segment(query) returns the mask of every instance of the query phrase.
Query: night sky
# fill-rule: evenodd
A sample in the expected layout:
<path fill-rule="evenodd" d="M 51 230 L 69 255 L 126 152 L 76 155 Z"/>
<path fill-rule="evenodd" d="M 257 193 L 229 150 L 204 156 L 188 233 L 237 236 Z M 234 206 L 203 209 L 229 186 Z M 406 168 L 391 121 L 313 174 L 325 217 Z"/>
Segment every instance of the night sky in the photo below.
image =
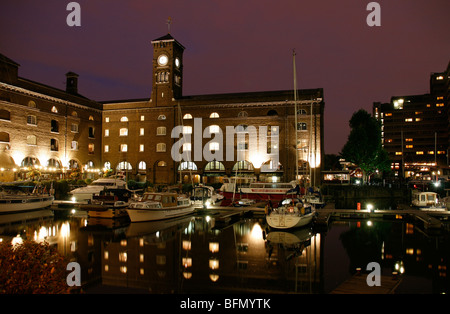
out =
<path fill-rule="evenodd" d="M 79 94 L 98 101 L 143 98 L 150 98 L 152 78 L 151 73 L 152 50 L 151 41 L 168 33 L 167 18 L 172 17 L 171 35 L 186 47 L 184 55 L 184 95 L 285 90 L 293 89 L 292 49 L 296 50 L 298 88 L 323 88 L 325 104 L 325 153 L 338 153 L 346 142 L 349 130 L 348 122 L 354 112 L 362 108 L 370 112 L 374 101 L 388 102 L 392 96 L 429 93 L 429 74 L 444 71 L 450 59 L 450 0 L 401 0 L 377 1 L 381 7 L 381 27 L 370 27 L 366 24 L 368 0 L 320 0 L 316 1 L 288 0 L 131 0 L 80 0 L 81 12 L 81 27 L 70 27 L 66 24 L 68 0 L 16 0 L 2 2 L 0 9 L 0 52 L 20 64 L 19 76 L 59 88 L 65 89 L 65 72 L 72 71 L 79 74 Z"/>

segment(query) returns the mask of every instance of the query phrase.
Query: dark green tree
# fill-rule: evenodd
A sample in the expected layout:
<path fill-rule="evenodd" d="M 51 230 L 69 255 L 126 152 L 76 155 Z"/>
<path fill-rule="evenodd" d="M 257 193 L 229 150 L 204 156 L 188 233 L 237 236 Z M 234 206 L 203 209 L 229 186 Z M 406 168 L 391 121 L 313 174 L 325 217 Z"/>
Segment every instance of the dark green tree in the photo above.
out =
<path fill-rule="evenodd" d="M 363 109 L 358 110 L 360 111 L 355 112 L 349 122 L 351 130 L 347 141 L 340 154 L 344 159 L 357 165 L 363 171 L 363 181 L 365 182 L 369 176 L 377 170 L 380 171 L 390 171 L 390 161 L 387 152 L 383 149 L 381 139 L 381 126 L 379 122 L 366 111 Z"/>

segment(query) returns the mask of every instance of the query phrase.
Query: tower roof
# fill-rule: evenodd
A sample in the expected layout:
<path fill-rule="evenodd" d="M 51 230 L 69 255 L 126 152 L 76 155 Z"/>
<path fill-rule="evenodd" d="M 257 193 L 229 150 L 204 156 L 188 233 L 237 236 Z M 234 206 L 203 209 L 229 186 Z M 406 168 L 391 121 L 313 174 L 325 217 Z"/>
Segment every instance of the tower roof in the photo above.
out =
<path fill-rule="evenodd" d="M 163 41 L 168 42 L 172 42 L 172 41 L 177 43 L 182 49 L 185 49 L 185 47 L 175 39 L 174 38 L 174 37 L 169 33 L 163 36 L 158 38 L 151 41 L 152 45 L 154 43 Z"/>

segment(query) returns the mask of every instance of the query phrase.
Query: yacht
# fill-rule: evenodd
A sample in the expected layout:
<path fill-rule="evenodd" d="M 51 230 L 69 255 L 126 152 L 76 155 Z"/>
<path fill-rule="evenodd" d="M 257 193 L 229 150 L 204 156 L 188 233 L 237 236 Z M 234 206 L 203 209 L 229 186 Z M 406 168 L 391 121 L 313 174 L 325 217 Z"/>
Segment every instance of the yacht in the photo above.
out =
<path fill-rule="evenodd" d="M 69 192 L 70 195 L 72 195 L 71 200 L 76 203 L 88 203 L 92 202 L 94 195 L 99 195 L 102 190 L 109 189 L 128 189 L 126 181 L 121 178 L 101 178 L 94 181 L 90 184 L 84 187 L 77 188 Z"/>

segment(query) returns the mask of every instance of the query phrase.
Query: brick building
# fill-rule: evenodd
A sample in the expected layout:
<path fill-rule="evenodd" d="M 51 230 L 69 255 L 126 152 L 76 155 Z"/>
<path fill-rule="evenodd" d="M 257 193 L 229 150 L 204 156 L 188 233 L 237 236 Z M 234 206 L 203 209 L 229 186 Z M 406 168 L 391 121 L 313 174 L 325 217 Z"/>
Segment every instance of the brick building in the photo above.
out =
<path fill-rule="evenodd" d="M 113 169 L 125 171 L 139 180 L 147 180 L 155 183 L 192 182 L 217 183 L 225 176 L 257 176 L 260 180 L 271 181 L 295 180 L 295 108 L 293 91 L 275 91 L 184 96 L 182 92 L 183 76 L 183 46 L 169 34 L 153 41 L 153 76 L 152 93 L 150 99 L 111 101 L 103 104 L 103 162 Z M 300 177 L 309 178 L 310 172 L 309 167 L 311 159 L 313 181 L 318 184 L 324 151 L 323 146 L 323 116 L 324 110 L 323 89 L 298 90 L 297 112 L 297 138 Z M 184 143 L 181 150 L 185 157 L 181 162 L 175 161 L 172 155 L 173 145 L 181 145 L 180 139 L 190 135 L 190 143 Z M 226 145 L 227 127 L 233 127 L 235 133 L 242 133 L 242 137 L 234 135 L 232 158 L 230 158 L 230 146 Z M 266 148 L 255 149 L 250 140 L 252 130 L 256 130 L 257 143 L 267 142 Z M 183 126 L 183 132 L 170 136 L 176 126 Z M 206 129 L 210 129 L 211 137 L 205 136 Z M 213 156 L 206 157 L 210 152 Z"/>
<path fill-rule="evenodd" d="M 0 54 L 0 175 L 0 181 L 9 181 L 28 178 L 32 169 L 38 171 L 45 177 L 62 177 L 66 174 L 77 169 L 89 173 L 94 173 L 94 169 L 101 169 L 101 131 L 102 115 L 101 104 L 90 100 L 79 94 L 77 89 L 78 75 L 72 72 L 66 73 L 66 90 L 61 90 L 23 78 L 18 75 L 19 64 Z"/>
<path fill-rule="evenodd" d="M 211 183 L 220 182 L 222 177 L 235 175 L 254 177 L 264 181 L 289 181 L 294 179 L 298 167 L 299 177 L 307 181 L 312 175 L 312 184 L 319 185 L 324 149 L 324 134 L 323 119 L 324 111 L 323 88 L 297 91 L 297 102 L 294 102 L 294 90 L 185 96 L 182 91 L 183 83 L 183 53 L 185 48 L 169 34 L 151 42 L 153 47 L 152 90 L 150 99 L 121 100 L 105 102 L 92 101 L 78 94 L 77 85 L 78 75 L 71 72 L 66 74 L 67 86 L 65 91 L 27 80 L 18 76 L 18 64 L 4 56 L 0 57 L 0 167 L 4 168 L 2 174 L 10 173 L 3 181 L 24 176 L 27 171 L 36 166 L 42 171 L 62 176 L 79 168 L 86 174 L 96 175 L 107 168 L 126 173 L 128 178 L 152 183 L 199 182 Z M 173 155 L 184 156 L 184 160 L 179 160 Z"/>

